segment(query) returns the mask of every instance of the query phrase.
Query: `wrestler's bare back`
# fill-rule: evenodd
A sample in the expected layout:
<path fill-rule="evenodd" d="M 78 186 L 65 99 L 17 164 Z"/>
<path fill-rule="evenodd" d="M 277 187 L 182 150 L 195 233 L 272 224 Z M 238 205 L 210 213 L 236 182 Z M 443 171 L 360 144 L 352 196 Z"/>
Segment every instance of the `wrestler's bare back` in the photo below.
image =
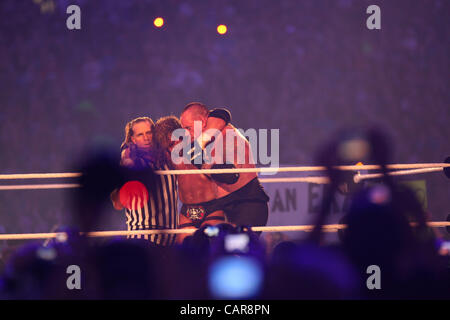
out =
<path fill-rule="evenodd" d="M 222 131 L 222 135 L 216 138 L 214 149 L 221 145 L 223 148 L 224 163 L 227 154 L 234 154 L 233 164 L 237 168 L 256 168 L 254 163 L 250 145 L 246 138 L 232 125 L 228 124 Z M 223 197 L 241 188 L 258 176 L 256 173 L 240 173 L 238 181 L 233 184 L 228 184 L 216 182 L 218 187 L 217 192 L 217 198 Z M 227 135 L 234 134 L 236 135 L 236 139 L 234 139 L 232 144 L 227 145 Z M 244 155 L 238 153 L 244 151 L 237 147 L 238 143 L 239 143 L 245 146 Z M 215 154 L 215 150 L 213 150 L 212 155 L 213 157 Z M 240 156 L 240 161 L 238 161 Z"/>

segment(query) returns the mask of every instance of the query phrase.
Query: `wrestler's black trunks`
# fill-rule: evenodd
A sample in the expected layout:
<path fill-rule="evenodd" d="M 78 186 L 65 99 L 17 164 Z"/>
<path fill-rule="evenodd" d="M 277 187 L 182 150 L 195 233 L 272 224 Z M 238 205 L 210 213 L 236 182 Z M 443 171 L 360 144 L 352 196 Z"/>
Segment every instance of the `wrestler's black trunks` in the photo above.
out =
<path fill-rule="evenodd" d="M 236 225 L 259 226 L 263 226 L 267 224 L 268 216 L 268 204 L 269 198 L 262 186 L 257 178 L 255 178 L 241 188 L 233 192 L 228 195 L 218 199 L 216 199 L 218 208 L 225 211 L 227 221 Z"/>
<path fill-rule="evenodd" d="M 241 188 L 233 192 L 226 196 L 203 203 L 193 204 L 188 205 L 184 203 L 181 209 L 181 214 L 192 220 L 192 223 L 181 224 L 178 228 L 193 226 L 198 228 L 204 221 L 213 220 L 224 220 L 223 217 L 209 216 L 212 213 L 219 210 L 225 211 L 227 221 L 236 225 L 257 226 L 266 226 L 268 218 L 268 204 L 269 198 L 257 178 L 255 178 Z"/>
<path fill-rule="evenodd" d="M 192 223 L 187 223 L 179 225 L 178 228 L 182 228 L 190 226 L 195 226 L 193 227 L 199 228 L 204 221 L 216 220 L 225 221 L 225 218 L 221 216 L 208 216 L 212 213 L 219 210 L 222 210 L 216 199 L 210 201 L 201 203 L 193 204 L 183 204 L 180 213 L 192 221 Z"/>

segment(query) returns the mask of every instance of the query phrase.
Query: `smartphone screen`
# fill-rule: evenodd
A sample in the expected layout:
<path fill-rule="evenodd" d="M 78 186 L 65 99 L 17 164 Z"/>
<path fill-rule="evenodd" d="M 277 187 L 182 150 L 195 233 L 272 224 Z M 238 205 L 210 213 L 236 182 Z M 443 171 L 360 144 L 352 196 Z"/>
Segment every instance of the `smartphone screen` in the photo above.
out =
<path fill-rule="evenodd" d="M 219 232 L 219 228 L 215 226 L 209 226 L 204 229 L 204 233 L 209 237 L 214 237 L 218 236 Z"/>
<path fill-rule="evenodd" d="M 236 251 L 241 252 L 248 252 L 249 236 L 246 234 L 230 234 L 225 237 L 225 250 L 228 252 L 232 252 Z"/>

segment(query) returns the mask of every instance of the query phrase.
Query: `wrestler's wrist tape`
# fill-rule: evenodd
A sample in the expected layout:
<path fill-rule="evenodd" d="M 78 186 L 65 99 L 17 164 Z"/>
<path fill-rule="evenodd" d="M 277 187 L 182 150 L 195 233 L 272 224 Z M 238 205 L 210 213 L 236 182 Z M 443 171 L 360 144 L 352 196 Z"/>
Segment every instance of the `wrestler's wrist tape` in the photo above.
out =
<path fill-rule="evenodd" d="M 206 132 L 204 132 L 194 141 L 194 145 L 191 148 L 187 153 L 190 158 L 191 162 L 192 161 L 199 157 L 203 152 L 205 148 L 211 141 L 213 137 L 214 136 Z"/>
<path fill-rule="evenodd" d="M 198 139 L 194 141 L 192 145 L 190 150 L 188 151 L 187 156 L 191 164 L 195 165 L 197 168 L 201 168 L 201 165 L 206 161 L 204 160 L 209 158 L 208 157 L 205 148 L 210 142 L 213 142 L 211 140 L 202 147 L 202 143 L 198 141 L 203 141 L 201 136 Z M 204 136 L 208 138 L 210 138 L 209 139 L 214 136 L 208 135 Z"/>

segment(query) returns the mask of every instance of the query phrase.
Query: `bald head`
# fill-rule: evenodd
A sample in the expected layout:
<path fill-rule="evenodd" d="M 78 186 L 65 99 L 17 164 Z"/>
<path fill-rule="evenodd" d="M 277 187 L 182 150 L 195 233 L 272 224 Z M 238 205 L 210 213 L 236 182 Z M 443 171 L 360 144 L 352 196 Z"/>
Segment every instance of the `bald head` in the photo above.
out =
<path fill-rule="evenodd" d="M 201 129 L 204 130 L 206 126 L 207 121 L 209 112 L 208 108 L 203 104 L 199 102 L 192 102 L 185 106 L 181 114 L 180 119 L 183 128 L 189 131 L 192 139 L 196 138 L 199 133 L 194 134 L 194 123 L 197 121 L 201 122 Z"/>
<path fill-rule="evenodd" d="M 203 103 L 197 102 L 191 102 L 185 106 L 181 114 L 181 116 L 182 116 L 187 113 L 191 116 L 194 117 L 199 118 L 203 117 L 207 118 L 209 113 L 209 111 L 207 107 Z"/>

